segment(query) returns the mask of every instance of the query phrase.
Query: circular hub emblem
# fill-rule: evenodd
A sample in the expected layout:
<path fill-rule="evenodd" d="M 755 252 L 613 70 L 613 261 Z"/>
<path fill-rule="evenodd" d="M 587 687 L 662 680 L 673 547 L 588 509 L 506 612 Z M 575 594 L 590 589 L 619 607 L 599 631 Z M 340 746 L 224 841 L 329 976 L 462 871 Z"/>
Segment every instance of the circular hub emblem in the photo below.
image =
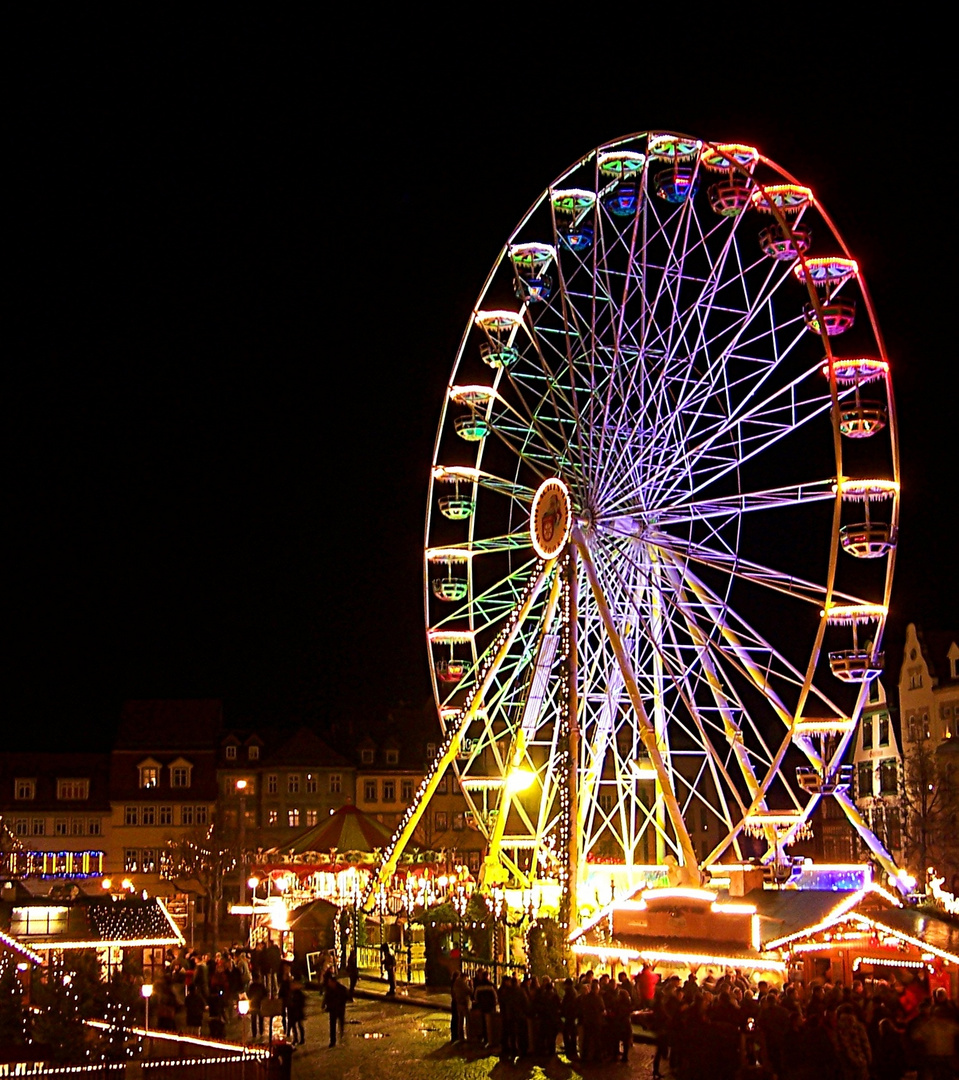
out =
<path fill-rule="evenodd" d="M 557 477 L 545 481 L 538 489 L 533 500 L 530 518 L 531 537 L 533 548 L 542 559 L 549 559 L 554 557 L 562 550 L 568 539 L 572 522 L 570 494 L 565 484 Z"/>

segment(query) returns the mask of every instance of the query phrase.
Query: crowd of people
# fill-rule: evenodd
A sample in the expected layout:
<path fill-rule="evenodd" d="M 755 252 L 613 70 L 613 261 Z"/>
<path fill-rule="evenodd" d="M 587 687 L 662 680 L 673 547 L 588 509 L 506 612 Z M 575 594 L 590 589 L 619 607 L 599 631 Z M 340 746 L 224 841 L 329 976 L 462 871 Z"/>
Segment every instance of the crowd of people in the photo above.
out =
<path fill-rule="evenodd" d="M 634 1037 L 655 1044 L 653 1077 L 671 1075 L 681 1080 L 739 1080 L 899 1080 L 913 1069 L 919 1080 L 942 1080 L 959 1075 L 959 1011 L 942 988 L 930 994 L 920 978 L 905 987 L 893 982 L 874 983 L 868 992 L 860 981 L 848 988 L 824 982 L 807 987 L 790 982 L 783 988 L 748 981 L 737 971 L 699 981 L 691 974 L 684 983 L 677 975 L 662 979 L 648 966 L 634 976 L 585 973 L 577 981 L 505 975 L 496 987 L 482 968 L 470 979 L 461 970 L 453 973 L 451 988 L 451 1039 L 456 1043 L 471 1041 L 498 1053 L 505 1062 L 529 1056 L 551 1057 L 560 1046 L 569 1059 L 596 1064 L 628 1060 Z"/>
<path fill-rule="evenodd" d="M 214 1038 L 225 1038 L 227 1022 L 241 1014 L 240 1002 L 245 1000 L 250 1027 L 249 1039 L 256 1043 L 270 1038 L 269 1022 L 272 1017 L 279 1018 L 283 1035 L 295 1045 L 305 1040 L 304 1026 L 306 998 L 302 983 L 296 979 L 276 944 L 262 941 L 251 949 L 236 946 L 211 953 L 182 949 L 177 953 L 168 953 L 162 974 L 158 974 L 153 985 L 151 1008 L 152 1025 L 157 1029 L 196 1035 L 207 1033 Z M 277 1038 L 279 1029 L 271 1033 Z"/>

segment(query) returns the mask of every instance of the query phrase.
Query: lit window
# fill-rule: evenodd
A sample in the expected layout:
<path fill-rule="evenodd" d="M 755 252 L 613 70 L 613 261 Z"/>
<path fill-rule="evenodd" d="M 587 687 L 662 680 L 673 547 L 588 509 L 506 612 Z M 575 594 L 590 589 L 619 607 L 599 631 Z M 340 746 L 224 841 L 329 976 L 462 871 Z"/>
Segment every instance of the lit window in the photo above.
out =
<path fill-rule="evenodd" d="M 235 744 L 228 744 L 225 749 L 225 756 L 227 760 L 236 760 L 237 756 L 237 748 Z"/>
<path fill-rule="evenodd" d="M 293 794 L 298 793 L 300 789 L 300 774 L 289 774 L 288 776 L 287 789 L 288 793 Z"/>
<path fill-rule="evenodd" d="M 404 779 L 402 782 L 401 793 L 402 791 L 402 802 L 408 804 L 412 801 L 413 795 L 413 781 L 409 779 Z"/>
<path fill-rule="evenodd" d="M 267 774 L 267 794 L 277 794 L 278 788 L 278 778 L 276 774 Z"/>
<path fill-rule="evenodd" d="M 156 807 L 152 806 L 143 806 L 141 809 L 141 824 L 147 826 L 152 826 L 156 824 Z"/>
<path fill-rule="evenodd" d="M 138 807 L 129 805 L 124 807 L 124 824 L 128 826 L 136 826 L 139 822 L 139 818 Z"/>
<path fill-rule="evenodd" d="M 307 774 L 305 786 L 305 791 L 309 794 L 315 794 L 317 791 L 317 778 L 312 774 Z"/>
<path fill-rule="evenodd" d="M 18 778 L 15 781 L 15 799 L 20 800 L 31 800 L 35 799 L 36 793 L 36 779 Z"/>
<path fill-rule="evenodd" d="M 139 868 L 139 849 L 124 849 L 124 870 L 127 872 L 136 872 Z"/>
<path fill-rule="evenodd" d="M 305 812 L 305 823 L 307 827 L 312 827 L 317 825 L 318 821 L 318 811 L 315 809 L 307 809 Z"/>
<path fill-rule="evenodd" d="M 329 776 L 329 792 L 332 794 L 337 794 L 341 792 L 342 780 L 341 774 L 337 773 L 331 773 Z"/>
<path fill-rule="evenodd" d="M 151 873 L 156 871 L 156 852 L 152 849 L 143 849 L 141 853 L 141 861 L 140 870 L 144 873 Z"/>
<path fill-rule="evenodd" d="M 387 749 L 385 757 L 387 765 L 394 765 L 398 764 L 399 756 L 399 751 L 396 749 Z"/>
<path fill-rule="evenodd" d="M 270 809 L 268 812 L 268 824 L 272 826 L 278 824 L 278 811 L 275 809 Z"/>
<path fill-rule="evenodd" d="M 187 788 L 191 786 L 191 766 L 183 764 L 170 765 L 170 784 L 172 788 Z"/>
<path fill-rule="evenodd" d="M 192 826 L 194 823 L 194 808 L 191 806 L 182 806 L 180 812 L 180 819 L 181 825 L 188 826 Z"/>
<path fill-rule="evenodd" d="M 300 823 L 300 811 L 294 808 L 288 809 L 288 826 L 292 828 L 299 827 Z"/>
<path fill-rule="evenodd" d="M 364 783 L 364 797 L 366 802 L 377 802 L 377 780 L 366 780 Z"/>
<path fill-rule="evenodd" d="M 173 825 L 173 807 L 168 805 L 159 807 L 159 816 L 158 823 L 161 825 Z"/>
<path fill-rule="evenodd" d="M 202 826 L 208 824 L 208 809 L 206 805 L 195 807 L 195 812 L 196 824 Z"/>
<path fill-rule="evenodd" d="M 76 779 L 68 778 L 57 780 L 57 798 L 60 800 L 85 800 L 89 798 L 89 780 L 85 779 Z"/>
<path fill-rule="evenodd" d="M 154 761 L 150 761 L 139 765 L 139 786 L 142 788 L 154 788 L 158 786 L 160 777 L 160 765 Z"/>
<path fill-rule="evenodd" d="M 382 801 L 388 803 L 392 803 L 396 801 L 396 785 L 394 780 L 384 780 L 383 785 L 383 790 Z"/>
<path fill-rule="evenodd" d="M 259 745 L 250 745 L 248 748 L 248 760 L 257 760 L 259 757 Z"/>

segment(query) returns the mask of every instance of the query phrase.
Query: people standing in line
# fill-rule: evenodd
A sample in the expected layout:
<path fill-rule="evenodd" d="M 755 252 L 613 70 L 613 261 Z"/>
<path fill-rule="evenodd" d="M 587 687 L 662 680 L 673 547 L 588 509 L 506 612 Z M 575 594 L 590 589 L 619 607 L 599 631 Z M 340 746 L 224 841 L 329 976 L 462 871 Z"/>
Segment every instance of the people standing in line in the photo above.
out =
<path fill-rule="evenodd" d="M 324 1001 L 323 1008 L 329 1013 L 330 1035 L 329 1048 L 335 1047 L 337 1031 L 338 1030 L 342 1041 L 345 1024 L 345 1014 L 348 997 L 348 989 L 340 983 L 332 972 L 327 972 L 324 981 Z"/>
<path fill-rule="evenodd" d="M 387 994 L 389 996 L 394 996 L 396 992 L 395 970 L 396 964 L 395 958 L 388 943 L 381 944 L 382 964 L 388 981 L 389 987 Z"/>

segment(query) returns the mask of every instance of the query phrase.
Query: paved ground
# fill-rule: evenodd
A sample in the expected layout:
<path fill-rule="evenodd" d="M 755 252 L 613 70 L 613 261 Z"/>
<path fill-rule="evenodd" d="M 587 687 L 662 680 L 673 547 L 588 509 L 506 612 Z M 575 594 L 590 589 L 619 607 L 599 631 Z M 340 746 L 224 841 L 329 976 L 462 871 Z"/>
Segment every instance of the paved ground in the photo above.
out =
<path fill-rule="evenodd" d="M 362 982 L 355 1002 L 347 1007 L 346 1038 L 333 1049 L 329 1048 L 328 1016 L 322 1011 L 320 994 L 309 993 L 305 1046 L 298 1047 L 293 1058 L 293 1080 L 482 1080 L 572 1080 L 576 1077 L 609 1077 L 613 1080 L 647 1080 L 651 1075 L 652 1050 L 644 1046 L 633 1046 L 630 1063 L 589 1067 L 570 1063 L 563 1057 L 527 1060 L 510 1066 L 478 1047 L 450 1045 L 448 995 L 412 991 L 421 1003 L 415 1004 L 400 994 L 395 1002 L 385 999 L 381 992 L 365 992 Z"/>

